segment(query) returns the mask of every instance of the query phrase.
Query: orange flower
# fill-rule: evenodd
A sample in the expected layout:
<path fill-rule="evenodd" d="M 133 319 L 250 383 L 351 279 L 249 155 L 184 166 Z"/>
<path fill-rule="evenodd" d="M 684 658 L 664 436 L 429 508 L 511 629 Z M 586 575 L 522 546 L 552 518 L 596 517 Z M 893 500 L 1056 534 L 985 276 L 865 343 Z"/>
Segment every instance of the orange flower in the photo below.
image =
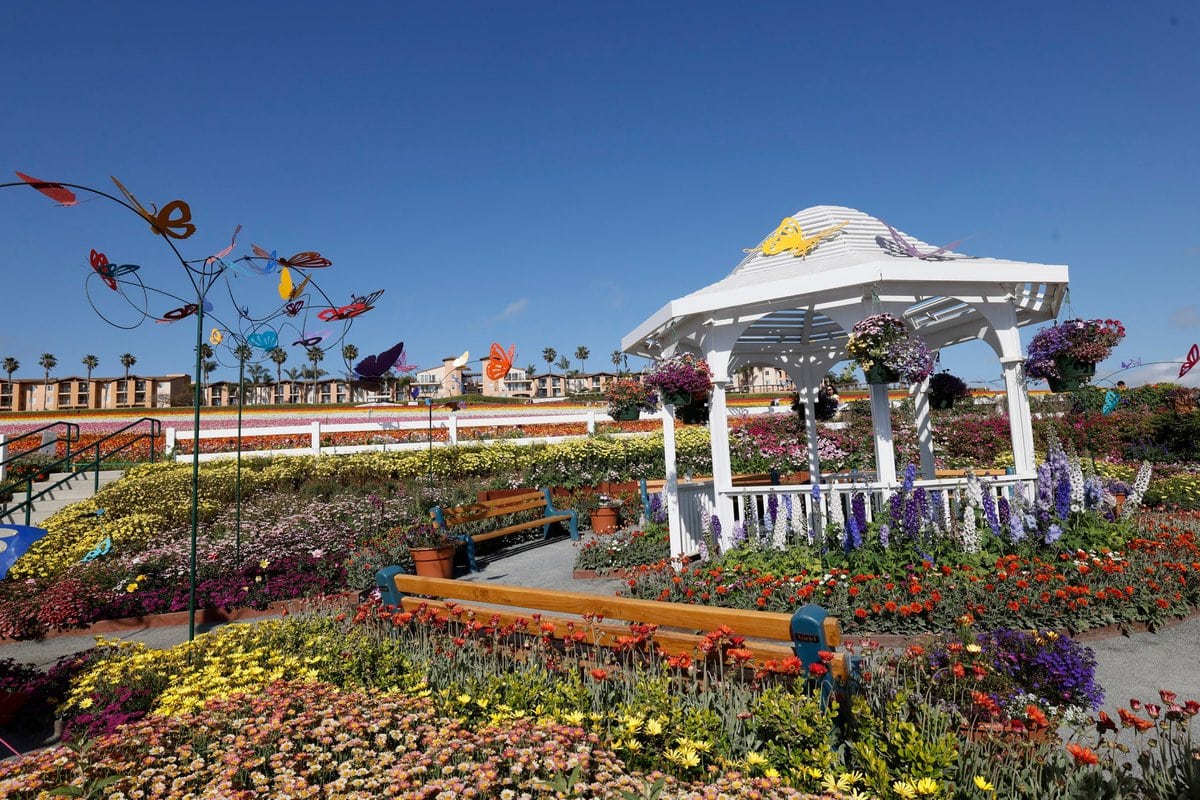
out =
<path fill-rule="evenodd" d="M 608 675 L 607 670 L 599 668 L 595 668 L 590 671 L 591 676 L 598 681 L 603 681 L 607 679 Z"/>
<path fill-rule="evenodd" d="M 1089 748 L 1083 747 L 1075 743 L 1069 743 L 1066 748 L 1068 752 L 1073 758 L 1077 765 L 1094 765 L 1099 763 L 1099 756 Z"/>

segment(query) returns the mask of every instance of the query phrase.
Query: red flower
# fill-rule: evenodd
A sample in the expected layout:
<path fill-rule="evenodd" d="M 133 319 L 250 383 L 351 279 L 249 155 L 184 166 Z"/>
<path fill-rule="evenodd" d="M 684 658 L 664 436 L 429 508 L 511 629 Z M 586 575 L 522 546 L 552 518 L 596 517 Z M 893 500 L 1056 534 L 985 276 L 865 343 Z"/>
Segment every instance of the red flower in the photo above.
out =
<path fill-rule="evenodd" d="M 1097 720 L 1096 726 L 1098 733 L 1102 734 L 1107 730 L 1114 732 L 1118 731 L 1118 727 L 1105 711 L 1100 711 Z"/>
<path fill-rule="evenodd" d="M 591 676 L 598 681 L 603 681 L 607 679 L 608 675 L 608 671 L 600 668 L 595 668 L 590 671 Z"/>
<path fill-rule="evenodd" d="M 1094 765 L 1099 763 L 1099 758 L 1097 754 L 1089 748 L 1083 747 L 1074 743 L 1069 743 L 1066 748 L 1075 761 L 1076 765 Z"/>
<path fill-rule="evenodd" d="M 808 666 L 808 670 L 811 677 L 821 677 L 828 673 L 828 669 L 824 664 L 817 662 L 819 663 L 814 663 Z"/>

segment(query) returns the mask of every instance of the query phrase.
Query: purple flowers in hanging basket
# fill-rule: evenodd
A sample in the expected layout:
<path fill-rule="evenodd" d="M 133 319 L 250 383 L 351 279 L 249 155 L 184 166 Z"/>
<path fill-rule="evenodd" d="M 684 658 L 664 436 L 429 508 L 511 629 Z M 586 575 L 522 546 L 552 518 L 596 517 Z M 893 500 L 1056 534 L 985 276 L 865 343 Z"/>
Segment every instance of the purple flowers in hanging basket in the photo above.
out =
<path fill-rule="evenodd" d="M 690 395 L 708 391 L 711 386 L 711 370 L 704 360 L 690 354 L 681 354 L 661 362 L 645 375 L 644 383 L 647 388 L 660 390 L 665 394 L 685 394 Z"/>
<path fill-rule="evenodd" d="M 877 365 L 885 367 L 899 374 L 902 380 L 911 384 L 923 380 L 933 371 L 933 357 L 923 338 L 906 327 L 903 321 L 889 314 L 882 313 L 872 315 L 856 323 L 852 328 L 846 347 L 848 354 L 866 371 Z"/>
<path fill-rule="evenodd" d="M 1038 332 L 1030 342 L 1025 367 L 1026 376 L 1036 379 L 1062 378 L 1056 360 L 1061 357 L 1095 365 L 1110 356 L 1113 348 L 1125 337 L 1125 330 L 1120 321 L 1111 319 L 1072 319 L 1054 325 Z"/>

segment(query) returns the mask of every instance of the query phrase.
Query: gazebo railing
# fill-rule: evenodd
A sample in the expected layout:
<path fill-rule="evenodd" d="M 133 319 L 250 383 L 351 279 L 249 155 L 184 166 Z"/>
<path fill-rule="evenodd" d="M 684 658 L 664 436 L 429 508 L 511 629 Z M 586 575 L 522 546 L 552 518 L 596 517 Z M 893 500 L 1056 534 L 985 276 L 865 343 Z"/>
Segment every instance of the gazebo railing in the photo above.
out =
<path fill-rule="evenodd" d="M 887 512 L 889 498 L 901 488 L 897 485 L 861 480 L 854 482 L 833 480 L 816 484 L 735 487 L 724 494 L 733 500 L 735 521 L 742 531 L 750 530 L 763 539 L 776 542 L 782 546 L 808 537 L 808 531 L 822 531 L 831 520 L 845 528 L 845 522 L 853 513 L 852 501 L 856 494 L 863 494 L 865 514 L 868 522 Z M 712 480 L 678 483 L 681 538 L 687 555 L 698 553 L 704 534 L 703 516 L 712 513 Z M 963 508 L 968 501 L 966 476 L 915 480 L 912 488 L 924 488 L 940 514 L 939 527 L 948 527 L 950 520 L 960 518 Z M 1012 498 L 1017 491 L 1029 495 L 1036 476 L 1011 474 L 979 477 L 981 489 L 996 501 L 1003 497 Z"/>

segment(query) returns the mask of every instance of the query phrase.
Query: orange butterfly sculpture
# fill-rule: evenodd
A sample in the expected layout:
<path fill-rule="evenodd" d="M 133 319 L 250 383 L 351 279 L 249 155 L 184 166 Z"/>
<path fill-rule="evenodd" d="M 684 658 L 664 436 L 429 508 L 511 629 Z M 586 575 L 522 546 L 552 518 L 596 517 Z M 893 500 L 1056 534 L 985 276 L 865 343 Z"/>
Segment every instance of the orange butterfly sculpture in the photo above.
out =
<path fill-rule="evenodd" d="M 138 213 L 149 222 L 153 233 L 177 239 L 186 239 L 195 233 L 197 227 L 191 222 L 190 206 L 182 200 L 171 201 L 160 211 L 153 203 L 148 211 L 114 176 L 110 176 L 114 183 Z M 173 216 L 178 211 L 178 216 Z"/>
<path fill-rule="evenodd" d="M 507 352 L 497 343 L 492 343 L 490 352 L 489 361 L 485 371 L 486 376 L 492 380 L 501 380 L 507 375 L 512 366 L 515 355 L 515 344 L 510 346 Z"/>
<path fill-rule="evenodd" d="M 289 258 L 278 258 L 275 251 L 269 253 L 257 245 L 252 244 L 252 249 L 255 255 L 268 261 L 267 272 L 271 272 L 276 264 L 282 267 L 288 267 L 304 269 L 311 269 L 329 267 L 333 263 L 316 251 L 306 251 L 298 253 Z"/>

